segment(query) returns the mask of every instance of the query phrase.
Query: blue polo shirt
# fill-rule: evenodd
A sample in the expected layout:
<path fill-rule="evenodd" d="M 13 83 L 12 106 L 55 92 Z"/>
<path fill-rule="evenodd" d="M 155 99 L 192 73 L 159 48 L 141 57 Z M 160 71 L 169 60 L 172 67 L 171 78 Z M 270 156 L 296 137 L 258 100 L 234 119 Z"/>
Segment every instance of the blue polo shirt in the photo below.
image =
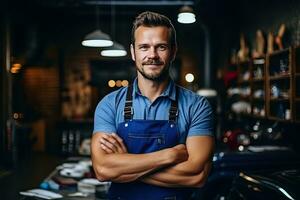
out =
<path fill-rule="evenodd" d="M 178 103 L 178 109 L 177 124 L 180 137 L 180 142 L 185 143 L 186 137 L 193 136 L 213 136 L 213 114 L 212 109 L 208 101 L 204 97 L 200 96 L 193 92 L 179 86 Z M 146 97 L 141 94 L 138 87 L 136 78 L 133 84 L 133 108 L 134 110 L 133 119 L 156 120 L 169 120 L 169 111 L 171 104 L 171 100 L 175 100 L 176 94 L 176 84 L 171 80 L 163 93 L 153 102 L 152 102 Z M 116 133 L 117 131 L 118 124 L 124 122 L 124 117 L 123 113 L 126 97 L 127 87 L 123 87 L 105 96 L 98 104 L 95 111 L 94 120 L 94 128 L 93 133 L 99 132 L 110 133 Z"/>

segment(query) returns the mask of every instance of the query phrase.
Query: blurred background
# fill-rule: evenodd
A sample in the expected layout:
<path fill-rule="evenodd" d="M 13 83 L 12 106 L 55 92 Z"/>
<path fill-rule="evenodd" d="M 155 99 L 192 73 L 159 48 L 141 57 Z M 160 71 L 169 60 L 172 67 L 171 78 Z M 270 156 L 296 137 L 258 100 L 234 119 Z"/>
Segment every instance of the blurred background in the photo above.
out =
<path fill-rule="evenodd" d="M 251 196 L 258 192 L 257 186 L 246 189 L 241 186 L 245 176 L 239 173 L 256 173 L 271 174 L 269 179 L 279 182 L 274 173 L 286 174 L 290 189 L 299 183 L 299 160 L 300 82 L 300 2 L 295 0 L 280 1 L 276 0 L 188 0 L 184 1 L 170 0 L 116 0 L 112 1 L 90 0 L 12 0 L 0 2 L 0 136 L 0 190 L 5 199 L 18 199 L 19 191 L 38 187 L 40 183 L 58 164 L 71 157 L 89 157 L 89 140 L 92 135 L 94 110 L 98 102 L 108 93 L 132 83 L 136 75 L 134 62 L 131 60 L 129 47 L 132 22 L 139 13 L 147 10 L 161 13 L 169 17 L 177 30 L 178 52 L 170 72 L 176 83 L 208 98 L 215 112 L 216 152 L 214 158 L 214 167 L 206 187 L 200 190 L 197 199 L 239 199 L 241 192 L 247 190 Z M 287 189 L 289 197 L 279 192 L 283 197 L 274 197 L 260 186 L 260 197 L 275 199 L 295 199 L 296 190 Z M 88 44 L 88 39 L 95 40 L 99 38 L 105 42 L 113 41 L 114 45 Z M 189 16 L 192 18 L 180 18 L 178 14 Z M 247 199 L 259 198 L 254 195 Z M 112 51 L 119 53 L 111 55 Z"/>

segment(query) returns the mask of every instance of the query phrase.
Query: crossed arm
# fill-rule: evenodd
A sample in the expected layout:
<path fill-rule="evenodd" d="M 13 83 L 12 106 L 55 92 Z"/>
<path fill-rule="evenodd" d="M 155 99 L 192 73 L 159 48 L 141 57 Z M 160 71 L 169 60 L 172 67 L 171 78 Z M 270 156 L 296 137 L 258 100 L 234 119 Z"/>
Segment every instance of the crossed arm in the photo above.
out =
<path fill-rule="evenodd" d="M 115 134 L 107 134 L 99 132 L 93 135 L 91 147 L 93 167 L 99 180 L 108 180 L 116 182 L 129 182 L 139 179 L 139 180 L 150 184 L 167 187 L 199 187 L 203 185 L 208 175 L 211 165 L 211 158 L 214 146 L 214 139 L 209 136 L 196 136 L 188 137 L 185 145 L 181 144 L 173 147 L 150 153 L 142 154 L 132 154 L 128 153 L 126 148 L 121 139 Z"/>

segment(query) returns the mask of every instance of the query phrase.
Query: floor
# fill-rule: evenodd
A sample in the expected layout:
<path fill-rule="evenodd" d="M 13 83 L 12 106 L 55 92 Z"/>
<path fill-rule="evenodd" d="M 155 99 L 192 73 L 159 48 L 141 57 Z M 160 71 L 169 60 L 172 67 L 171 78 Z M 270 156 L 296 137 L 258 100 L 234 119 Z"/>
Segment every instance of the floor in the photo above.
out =
<path fill-rule="evenodd" d="M 43 179 L 47 177 L 53 169 L 65 159 L 54 155 L 50 155 L 45 153 L 32 153 L 24 157 L 20 158 L 17 165 L 15 169 L 7 171 L 1 169 L 0 184 L 0 189 L 1 199 L 6 200 L 12 200 L 19 199 L 19 192 L 30 189 L 37 188 Z"/>

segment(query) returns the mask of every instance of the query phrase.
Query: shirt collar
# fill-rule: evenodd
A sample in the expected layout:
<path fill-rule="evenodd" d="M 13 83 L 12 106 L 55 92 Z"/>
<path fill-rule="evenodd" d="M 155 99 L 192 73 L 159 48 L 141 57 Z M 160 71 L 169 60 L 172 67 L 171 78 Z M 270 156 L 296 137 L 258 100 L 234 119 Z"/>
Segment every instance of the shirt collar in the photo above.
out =
<path fill-rule="evenodd" d="M 172 100 L 175 101 L 176 99 L 176 86 L 173 80 L 171 79 L 170 78 L 167 88 L 166 87 L 165 91 L 159 96 L 168 97 Z M 136 77 L 133 83 L 133 98 L 137 97 L 135 96 L 138 95 L 142 95 L 140 91 L 139 90 L 137 82 L 137 78 Z"/>

